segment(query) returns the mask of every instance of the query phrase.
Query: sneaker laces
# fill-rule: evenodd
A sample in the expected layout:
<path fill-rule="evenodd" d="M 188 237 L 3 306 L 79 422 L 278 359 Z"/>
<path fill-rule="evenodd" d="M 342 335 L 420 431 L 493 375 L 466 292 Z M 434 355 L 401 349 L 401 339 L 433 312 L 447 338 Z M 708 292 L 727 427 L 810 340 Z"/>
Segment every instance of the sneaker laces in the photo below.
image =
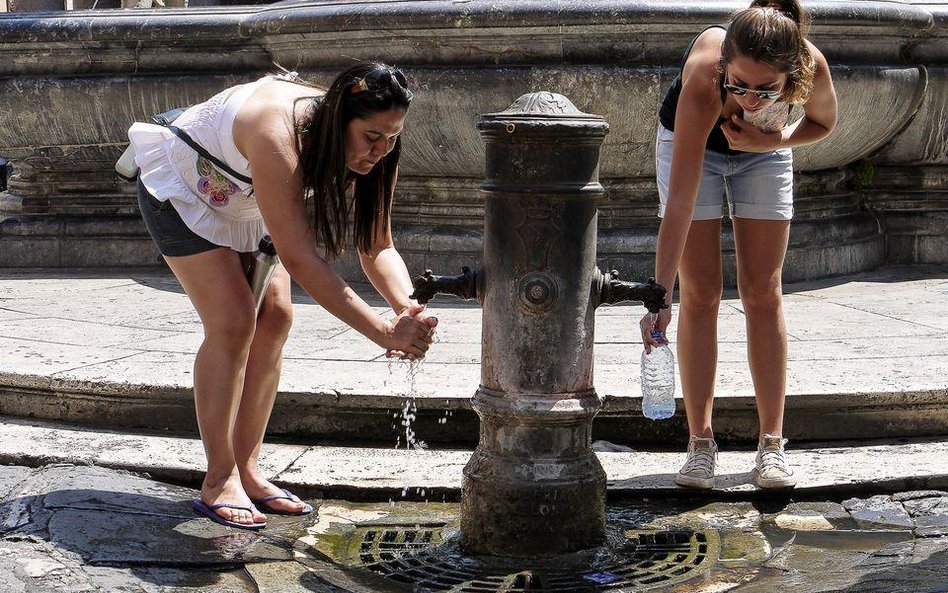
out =
<path fill-rule="evenodd" d="M 695 446 L 690 447 L 689 453 L 685 463 L 680 473 L 686 474 L 699 471 L 706 475 L 713 476 L 715 463 L 714 458 L 714 445 L 712 443 L 707 446 L 703 446 L 699 447 Z"/>
<path fill-rule="evenodd" d="M 785 453 L 784 446 L 787 440 L 779 437 L 773 437 L 769 435 L 765 435 L 758 452 L 758 463 L 760 471 L 777 470 L 788 475 L 792 473 L 789 468 L 789 464 L 786 458 Z"/>

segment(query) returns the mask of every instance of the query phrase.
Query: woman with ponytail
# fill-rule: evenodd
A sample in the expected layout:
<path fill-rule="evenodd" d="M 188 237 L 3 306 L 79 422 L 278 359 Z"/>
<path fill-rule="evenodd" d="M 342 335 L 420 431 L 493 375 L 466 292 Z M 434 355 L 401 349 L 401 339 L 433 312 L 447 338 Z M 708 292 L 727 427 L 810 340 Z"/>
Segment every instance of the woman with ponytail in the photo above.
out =
<path fill-rule="evenodd" d="M 685 51 L 680 71 L 661 105 L 656 147 L 656 163 L 661 222 L 657 245 L 655 277 L 660 284 L 670 288 L 679 279 L 678 351 L 683 392 L 690 434 L 687 458 L 675 481 L 680 487 L 713 488 L 717 450 L 711 421 L 717 358 L 717 319 L 722 290 L 721 237 L 722 210 L 725 202 L 733 225 L 739 293 L 743 305 L 748 337 L 748 358 L 756 396 L 760 433 L 755 472 L 759 488 L 794 487 L 797 479 L 785 456 L 783 430 L 787 356 L 786 331 L 781 300 L 781 274 L 793 211 L 792 148 L 815 143 L 829 135 L 836 123 L 836 97 L 828 65 L 822 53 L 806 38 L 807 16 L 798 0 L 756 0 L 733 15 L 728 24 L 712 26 L 702 31 Z M 659 344 L 652 331 L 664 332 L 672 319 L 669 307 L 654 318 L 647 314 L 640 323 L 645 350 Z M 803 118 L 788 124 L 790 105 L 802 106 Z M 671 306 L 671 289 L 666 304 Z"/>
<path fill-rule="evenodd" d="M 276 395 L 282 363 L 282 350 L 292 319 L 290 277 L 323 307 L 381 347 L 388 355 L 415 360 L 427 352 L 437 320 L 409 297 L 413 288 L 405 264 L 393 246 L 390 219 L 404 123 L 413 96 L 401 71 L 380 63 L 361 63 L 341 73 L 327 90 L 303 83 L 290 72 L 230 88 L 187 110 L 169 127 L 135 123 L 128 132 L 140 168 L 138 203 L 148 230 L 201 318 L 205 336 L 194 363 L 194 396 L 198 423 L 207 461 L 207 472 L 193 510 L 220 524 L 243 529 L 260 529 L 266 525 L 266 513 L 304 516 L 314 509 L 268 480 L 259 470 L 260 449 Z M 327 261 L 341 252 L 351 237 L 368 279 L 393 308 L 394 318 L 383 318 L 340 278 Z M 247 276 L 252 251 L 268 232 L 281 259 L 258 311 Z"/>

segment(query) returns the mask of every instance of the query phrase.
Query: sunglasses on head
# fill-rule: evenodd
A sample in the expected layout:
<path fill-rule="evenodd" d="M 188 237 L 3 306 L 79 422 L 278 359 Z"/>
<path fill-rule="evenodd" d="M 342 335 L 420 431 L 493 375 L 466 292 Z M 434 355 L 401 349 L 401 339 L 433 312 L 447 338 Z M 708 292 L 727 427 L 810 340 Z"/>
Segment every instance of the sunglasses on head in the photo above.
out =
<path fill-rule="evenodd" d="M 749 89 L 726 83 L 723 86 L 725 90 L 737 96 L 744 96 L 750 93 L 756 96 L 760 100 L 765 101 L 772 100 L 776 100 L 780 98 L 782 91 L 766 90 L 759 90 Z"/>
<path fill-rule="evenodd" d="M 393 69 L 386 67 L 381 67 L 366 74 L 366 75 L 352 83 L 351 92 L 353 94 L 364 92 L 378 93 L 390 89 L 393 84 L 403 90 L 410 101 L 413 95 L 408 89 L 406 79 L 401 69 Z"/>

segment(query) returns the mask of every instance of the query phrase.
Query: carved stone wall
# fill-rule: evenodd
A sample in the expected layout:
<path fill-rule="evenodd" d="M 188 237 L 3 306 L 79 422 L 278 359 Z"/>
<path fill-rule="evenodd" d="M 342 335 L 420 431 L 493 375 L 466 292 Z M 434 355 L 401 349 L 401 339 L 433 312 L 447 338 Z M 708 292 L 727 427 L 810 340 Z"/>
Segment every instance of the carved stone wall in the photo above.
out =
<path fill-rule="evenodd" d="M 0 265 L 142 265 L 160 261 L 137 216 L 131 185 L 118 180 L 111 171 L 130 123 L 171 107 L 198 102 L 226 86 L 261 76 L 276 62 L 323 83 L 354 60 L 381 59 L 404 68 L 417 95 L 407 126 L 395 215 L 397 242 L 413 271 L 429 267 L 445 273 L 481 259 L 484 149 L 474 124 L 478 115 L 502 109 L 523 93 L 545 89 L 568 95 L 583 111 L 604 116 L 612 130 L 603 145 L 600 177 L 607 192 L 600 202 L 599 264 L 633 279 L 650 273 L 657 225 L 653 147 L 658 105 L 689 40 L 707 24 L 721 22 L 744 1 L 687 2 L 676 0 L 552 0 L 548 2 L 419 0 L 400 2 L 287 2 L 255 7 L 80 12 L 0 16 L 0 154 L 13 164 L 8 192 L 0 202 Z M 795 151 L 797 212 L 785 272 L 787 281 L 870 269 L 885 262 L 948 262 L 948 240 L 938 232 L 946 211 L 948 80 L 946 73 L 948 5 L 928 3 L 807 1 L 815 20 L 811 37 L 831 61 L 840 103 L 839 125 L 832 137 L 817 145 Z M 353 260 L 340 262 L 347 276 L 358 276 Z M 733 262 L 727 257 L 728 282 L 733 283 Z"/>

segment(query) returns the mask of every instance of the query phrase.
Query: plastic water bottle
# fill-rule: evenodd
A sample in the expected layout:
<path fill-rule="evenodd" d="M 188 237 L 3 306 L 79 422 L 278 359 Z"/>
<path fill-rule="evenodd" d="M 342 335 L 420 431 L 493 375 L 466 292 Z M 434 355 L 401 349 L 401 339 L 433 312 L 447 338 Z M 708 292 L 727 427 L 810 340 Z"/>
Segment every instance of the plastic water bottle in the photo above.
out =
<path fill-rule="evenodd" d="M 258 250 L 253 253 L 254 257 L 248 273 L 248 278 L 258 313 L 276 267 L 279 261 L 275 248 L 269 235 L 265 235 L 259 242 Z"/>
<path fill-rule="evenodd" d="M 675 405 L 674 394 L 675 390 L 674 357 L 663 332 L 653 331 L 652 336 L 656 341 L 660 342 L 660 346 L 653 346 L 650 354 L 643 351 L 641 359 L 643 401 L 642 405 L 643 413 L 647 418 L 654 420 L 671 418 L 675 411 Z"/>

